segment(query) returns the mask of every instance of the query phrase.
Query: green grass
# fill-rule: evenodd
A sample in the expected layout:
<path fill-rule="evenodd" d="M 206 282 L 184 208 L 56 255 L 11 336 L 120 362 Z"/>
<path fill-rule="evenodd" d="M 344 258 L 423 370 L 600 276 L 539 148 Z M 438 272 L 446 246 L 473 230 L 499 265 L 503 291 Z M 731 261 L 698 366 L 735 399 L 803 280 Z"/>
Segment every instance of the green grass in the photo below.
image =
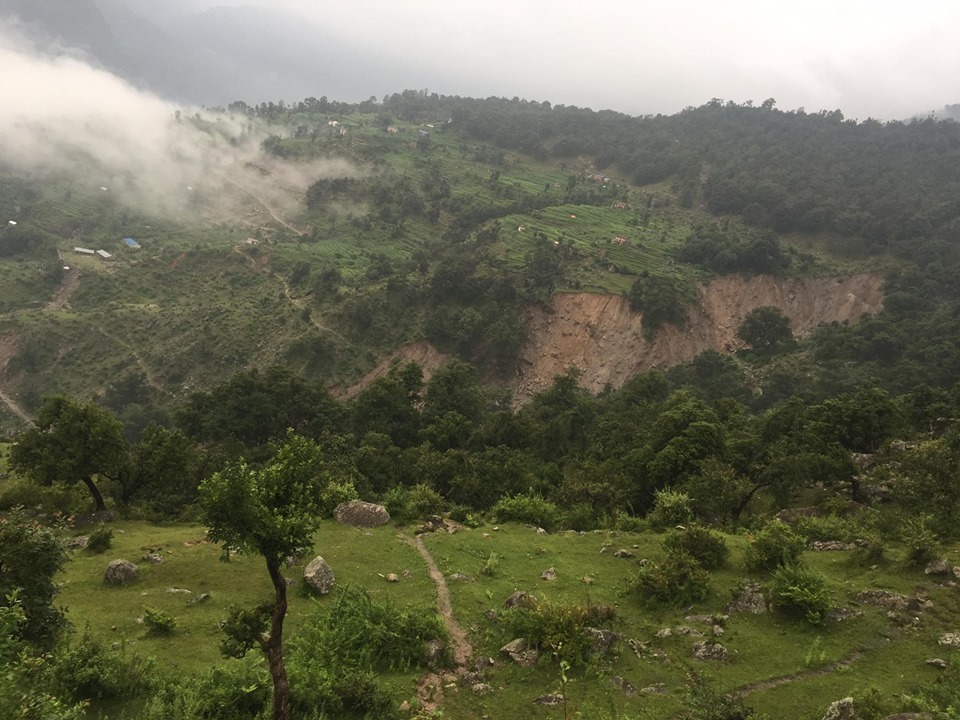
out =
<path fill-rule="evenodd" d="M 792 682 L 751 692 L 747 702 L 774 717 L 803 718 L 821 713 L 832 700 L 877 686 L 889 698 L 935 680 L 936 674 L 923 660 L 949 652 L 937 646 L 939 634 L 956 629 L 960 598 L 941 582 L 894 562 L 883 568 L 865 569 L 850 562 L 849 553 L 804 553 L 803 560 L 826 574 L 838 605 L 863 610 L 862 618 L 818 626 L 772 614 L 731 616 L 719 641 L 732 653 L 730 663 L 702 663 L 691 658 L 692 637 L 655 637 L 660 628 L 687 625 L 685 615 L 721 613 L 743 577 L 741 536 L 725 536 L 732 552 L 728 564 L 713 574 L 707 599 L 688 608 L 650 607 L 624 587 L 638 560 L 614 558 L 616 548 L 630 548 L 640 559 L 661 557 L 661 536 L 654 533 L 558 533 L 542 537 L 529 527 L 509 524 L 423 538 L 443 574 L 464 573 L 469 580 L 448 580 L 456 620 L 468 631 L 476 656 L 490 655 L 499 661 L 487 680 L 498 692 L 478 698 L 466 689 L 448 690 L 443 708 L 452 718 L 482 718 L 485 714 L 508 719 L 556 717 L 557 709 L 532 705 L 536 696 L 559 689 L 559 667 L 547 657 L 532 669 L 518 668 L 500 656 L 498 649 L 512 638 L 502 622 L 486 619 L 486 610 L 502 610 L 503 601 L 518 588 L 554 602 L 607 604 L 618 608 L 614 629 L 667 655 L 637 657 L 625 646 L 618 656 L 573 672 L 568 691 L 571 707 L 589 713 L 642 709 L 651 718 L 670 718 L 681 709 L 689 671 L 713 674 L 725 691 L 798 673 L 806 674 Z M 217 546 L 204 543 L 205 529 L 198 525 L 115 522 L 114 547 L 101 556 L 76 551 L 64 574 L 60 599 L 76 629 L 88 626 L 94 635 L 152 656 L 173 673 L 197 673 L 220 661 L 218 624 L 232 604 L 251 605 L 270 597 L 270 586 L 260 557 L 239 556 L 224 564 Z M 434 606 L 435 588 L 418 553 L 409 545 L 410 530 L 391 527 L 360 531 L 325 521 L 315 537 L 314 553 L 322 554 L 334 569 L 339 585 L 350 584 L 402 605 Z M 855 605 L 856 593 L 874 587 L 910 594 L 925 592 L 934 607 L 893 623 L 882 608 Z M 330 598 L 310 599 L 300 592 L 300 564 L 286 571 L 297 583 L 291 589 L 287 630 L 291 637 L 307 613 Z M 102 573 L 108 561 L 119 556 L 138 563 L 142 575 L 130 586 L 115 589 L 102 584 Z M 149 604 L 178 618 L 177 629 L 171 637 L 149 636 L 136 619 Z M 614 690 L 610 678 L 618 674 L 638 688 L 664 682 L 668 694 L 631 699 Z M 415 675 L 397 673 L 386 680 L 398 702 L 411 697 Z M 211 594 L 209 601 L 190 607 L 187 595 L 166 592 L 172 586 Z M 139 561 L 148 548 L 159 548 L 166 562 L 155 566 Z M 859 654 L 851 667 L 821 674 L 816 670 Z M 491 576 L 480 573 L 491 553 L 500 556 Z M 555 567 L 559 579 L 549 582 L 539 578 L 547 567 Z M 389 584 L 384 576 L 409 570 L 411 576 Z"/>

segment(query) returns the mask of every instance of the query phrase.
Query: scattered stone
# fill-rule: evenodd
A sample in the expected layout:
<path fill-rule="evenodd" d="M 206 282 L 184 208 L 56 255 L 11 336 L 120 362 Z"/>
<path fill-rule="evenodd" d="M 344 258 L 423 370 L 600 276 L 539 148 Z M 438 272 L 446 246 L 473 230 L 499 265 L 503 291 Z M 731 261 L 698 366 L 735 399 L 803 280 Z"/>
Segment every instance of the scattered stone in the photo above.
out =
<path fill-rule="evenodd" d="M 424 659 L 429 666 L 438 666 L 443 660 L 446 647 L 444 641 L 438 638 L 426 641 L 424 648 Z"/>
<path fill-rule="evenodd" d="M 952 574 L 954 569 L 949 562 L 944 559 L 933 560 L 925 569 L 924 572 L 927 575 L 948 575 Z"/>
<path fill-rule="evenodd" d="M 411 707 L 409 701 L 405 700 L 399 706 L 400 712 L 405 713 L 409 713 Z"/>
<path fill-rule="evenodd" d="M 686 626 L 680 626 L 673 628 L 674 635 L 697 637 L 703 637 L 703 633 L 690 627 Z"/>
<path fill-rule="evenodd" d="M 667 693 L 667 689 L 665 683 L 656 683 L 652 685 L 642 688 L 639 692 L 643 694 L 654 694 L 661 695 Z"/>
<path fill-rule="evenodd" d="M 471 688 L 472 692 L 477 695 L 485 695 L 489 694 L 493 691 L 493 687 L 485 683 L 479 682 L 472 685 Z"/>
<path fill-rule="evenodd" d="M 950 632 L 952 633 L 946 633 L 940 636 L 937 643 L 941 646 L 948 647 L 954 649 L 960 649 L 960 633 Z"/>
<path fill-rule="evenodd" d="M 739 591 L 726 607 L 727 612 L 738 612 L 754 614 L 762 614 L 768 611 L 766 600 L 758 584 L 747 580 Z"/>
<path fill-rule="evenodd" d="M 504 608 L 512 608 L 517 606 L 526 607 L 530 605 L 531 601 L 526 591 L 518 590 L 509 596 L 504 603 Z"/>
<path fill-rule="evenodd" d="M 563 700 L 563 696 L 555 693 L 540 695 L 535 701 L 535 704 L 549 706 L 556 706 L 562 704 Z"/>
<path fill-rule="evenodd" d="M 882 590 L 866 590 L 857 594 L 857 601 L 865 604 L 872 605 L 892 610 L 920 610 L 921 604 L 918 599 Z"/>
<path fill-rule="evenodd" d="M 617 550 L 612 555 L 617 558 L 623 558 L 627 559 L 634 558 L 635 554 L 628 550 L 622 548 Z"/>
<path fill-rule="evenodd" d="M 944 660 L 940 658 L 933 658 L 925 660 L 925 663 L 930 666 L 943 670 L 947 669 L 948 663 Z"/>
<path fill-rule="evenodd" d="M 162 564 L 165 560 L 164 556 L 154 553 L 150 553 L 152 554 L 147 554 L 142 557 L 142 560 L 151 564 L 156 565 Z"/>
<path fill-rule="evenodd" d="M 484 612 L 484 616 L 488 621 L 494 622 L 499 619 L 499 615 L 497 611 L 493 609 L 490 609 Z"/>
<path fill-rule="evenodd" d="M 312 560 L 311 560 L 303 570 L 303 581 L 314 590 L 324 596 L 333 589 L 333 586 L 337 584 L 337 579 L 333 572 L 333 568 L 324 560 L 322 555 L 318 555 Z"/>
<path fill-rule="evenodd" d="M 584 627 L 584 634 L 589 637 L 592 643 L 591 649 L 594 654 L 604 654 L 610 652 L 616 643 L 622 640 L 623 636 L 613 631 L 590 627 Z"/>
<path fill-rule="evenodd" d="M 128 584 L 137 578 L 138 574 L 138 569 L 136 565 L 131 562 L 124 559 L 117 559 L 110 562 L 105 570 L 104 577 L 105 582 L 109 585 L 120 586 Z"/>
<path fill-rule="evenodd" d="M 712 632 L 715 637 L 719 637 L 723 635 L 725 631 L 723 627 L 719 625 L 714 625 L 712 628 Z"/>
<path fill-rule="evenodd" d="M 847 543 L 840 541 L 830 540 L 828 541 L 811 541 L 809 544 L 809 548 L 814 551 L 820 552 L 843 551 L 849 551 L 855 549 L 856 545 L 853 543 Z"/>
<path fill-rule="evenodd" d="M 586 585 L 592 585 L 594 581 L 592 577 L 588 576 L 583 576 L 581 580 L 582 583 Z"/>
<path fill-rule="evenodd" d="M 465 574 L 460 572 L 456 572 L 448 576 L 449 579 L 461 582 L 472 582 L 472 578 Z"/>
<path fill-rule="evenodd" d="M 487 657 L 479 657 L 473 666 L 473 672 L 483 672 L 495 666 L 496 662 L 494 658 L 487 656 Z"/>
<path fill-rule="evenodd" d="M 852 697 L 849 697 L 833 702 L 828 708 L 822 720 L 859 720 L 855 710 Z"/>
<path fill-rule="evenodd" d="M 702 661 L 729 661 L 729 653 L 727 649 L 719 643 L 711 640 L 705 640 L 694 643 L 693 648 L 693 657 Z"/>
<path fill-rule="evenodd" d="M 825 614 L 825 618 L 829 621 L 836 622 L 840 622 L 861 617 L 863 616 L 863 611 L 840 607 L 828 610 Z"/>
<path fill-rule="evenodd" d="M 538 663 L 540 656 L 540 652 L 535 649 L 528 649 L 522 652 L 509 655 L 513 661 L 522 667 L 532 667 Z"/>
<path fill-rule="evenodd" d="M 202 593 L 189 599 L 188 602 L 189 605 L 194 605 L 199 604 L 206 601 L 210 599 L 211 595 L 210 593 Z"/>
<path fill-rule="evenodd" d="M 634 652 L 637 657 L 640 658 L 644 657 L 649 651 L 649 647 L 647 644 L 632 638 L 627 640 L 627 644 Z"/>
<path fill-rule="evenodd" d="M 297 582 L 295 578 L 284 578 L 287 586 L 290 587 L 294 586 Z"/>
<path fill-rule="evenodd" d="M 549 581 L 557 580 L 557 575 L 556 571 L 554 567 L 550 567 L 541 574 L 541 579 Z"/>
<path fill-rule="evenodd" d="M 546 530 L 542 527 L 538 527 L 536 530 L 536 534 L 542 536 L 544 536 L 548 534 Z"/>
<path fill-rule="evenodd" d="M 389 573 L 386 577 L 387 582 L 394 583 L 398 582 L 399 578 L 397 574 L 395 573 Z"/>
<path fill-rule="evenodd" d="M 89 542 L 89 536 L 75 536 L 77 537 L 67 538 L 62 541 L 63 547 L 67 550 L 82 550 L 86 548 Z"/>
<path fill-rule="evenodd" d="M 629 697 L 634 697 L 637 693 L 635 686 L 625 679 L 619 676 L 613 676 L 611 679 L 611 683 Z"/>
<path fill-rule="evenodd" d="M 401 576 L 406 579 L 408 579 L 412 577 L 412 572 L 409 570 L 406 570 L 402 571 Z"/>
<path fill-rule="evenodd" d="M 173 587 L 169 587 L 166 591 L 167 593 L 176 594 L 181 594 L 192 595 L 192 593 L 189 589 Z"/>
<path fill-rule="evenodd" d="M 671 628 L 667 627 L 660 630 L 654 635 L 658 638 L 664 638 L 671 637 L 673 633 Z"/>
<path fill-rule="evenodd" d="M 334 516 L 337 522 L 354 527 L 368 528 L 381 526 L 389 522 L 390 516 L 385 507 L 378 504 L 365 502 L 357 500 L 339 504 L 334 511 Z"/>
<path fill-rule="evenodd" d="M 500 652 L 507 655 L 511 655 L 525 651 L 527 648 L 527 641 L 523 638 L 518 638 L 511 641 L 502 647 L 501 647 Z"/>

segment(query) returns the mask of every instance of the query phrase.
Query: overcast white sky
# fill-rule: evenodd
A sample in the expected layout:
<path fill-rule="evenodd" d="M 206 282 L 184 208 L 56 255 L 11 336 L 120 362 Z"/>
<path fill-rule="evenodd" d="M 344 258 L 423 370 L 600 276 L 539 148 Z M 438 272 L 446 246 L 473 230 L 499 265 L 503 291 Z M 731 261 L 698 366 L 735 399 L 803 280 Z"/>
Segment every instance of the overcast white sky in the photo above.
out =
<path fill-rule="evenodd" d="M 280 8 L 308 16 L 323 26 L 326 32 L 417 69 L 409 85 L 449 94 L 514 97 L 638 113 L 668 113 L 718 97 L 739 102 L 775 97 L 780 108 L 842 109 L 848 117 L 900 118 L 960 100 L 960 0 L 656 0 L 594 0 L 590 2 L 563 0 L 354 0 L 338 2 L 307 0 L 177 0 L 181 5 L 197 7 L 249 4 Z"/>

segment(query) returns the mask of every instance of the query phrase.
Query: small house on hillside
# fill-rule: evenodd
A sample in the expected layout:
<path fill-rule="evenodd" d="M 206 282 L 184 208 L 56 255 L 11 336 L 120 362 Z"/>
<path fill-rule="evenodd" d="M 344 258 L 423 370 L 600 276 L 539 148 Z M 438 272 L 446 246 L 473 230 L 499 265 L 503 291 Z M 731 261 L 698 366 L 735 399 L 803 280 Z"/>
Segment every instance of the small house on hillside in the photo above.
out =
<path fill-rule="evenodd" d="M 106 260 L 110 260 L 112 257 L 112 255 L 106 251 L 102 249 L 97 249 L 96 253 L 101 259 Z"/>
<path fill-rule="evenodd" d="M 95 255 L 95 251 L 91 249 L 80 247 L 75 247 L 74 250 L 75 253 L 85 255 Z"/>
<path fill-rule="evenodd" d="M 626 237 L 621 235 L 617 235 L 610 241 L 615 245 L 622 246 L 631 244 L 629 239 Z"/>
<path fill-rule="evenodd" d="M 124 243 L 132 249 L 140 249 L 139 243 L 133 238 L 128 237 L 123 239 Z"/>

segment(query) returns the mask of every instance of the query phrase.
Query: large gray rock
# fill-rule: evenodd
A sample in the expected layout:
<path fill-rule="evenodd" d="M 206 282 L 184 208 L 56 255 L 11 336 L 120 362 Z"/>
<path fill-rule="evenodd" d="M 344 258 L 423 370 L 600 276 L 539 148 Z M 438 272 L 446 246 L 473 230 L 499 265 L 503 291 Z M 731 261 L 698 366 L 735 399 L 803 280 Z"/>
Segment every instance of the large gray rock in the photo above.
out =
<path fill-rule="evenodd" d="M 330 592 L 335 584 L 335 575 L 332 569 L 322 556 L 317 556 L 304 568 L 303 575 L 304 582 L 319 594 L 326 594 Z"/>
<path fill-rule="evenodd" d="M 138 575 L 138 569 L 136 565 L 129 561 L 124 559 L 117 559 L 110 562 L 107 567 L 104 574 L 104 580 L 107 584 L 117 586 L 125 585 L 135 580 Z"/>
<path fill-rule="evenodd" d="M 859 720 L 854 707 L 854 702 L 852 697 L 849 697 L 833 702 L 828 708 L 822 720 Z"/>
<path fill-rule="evenodd" d="M 725 647 L 714 641 L 707 640 L 694 643 L 693 648 L 693 655 L 696 659 L 704 661 L 725 661 L 729 660 L 729 653 Z"/>
<path fill-rule="evenodd" d="M 354 500 L 338 505 L 334 512 L 334 517 L 339 523 L 351 526 L 368 528 L 381 526 L 389 522 L 390 516 L 385 507 L 381 505 L 358 500 Z"/>

